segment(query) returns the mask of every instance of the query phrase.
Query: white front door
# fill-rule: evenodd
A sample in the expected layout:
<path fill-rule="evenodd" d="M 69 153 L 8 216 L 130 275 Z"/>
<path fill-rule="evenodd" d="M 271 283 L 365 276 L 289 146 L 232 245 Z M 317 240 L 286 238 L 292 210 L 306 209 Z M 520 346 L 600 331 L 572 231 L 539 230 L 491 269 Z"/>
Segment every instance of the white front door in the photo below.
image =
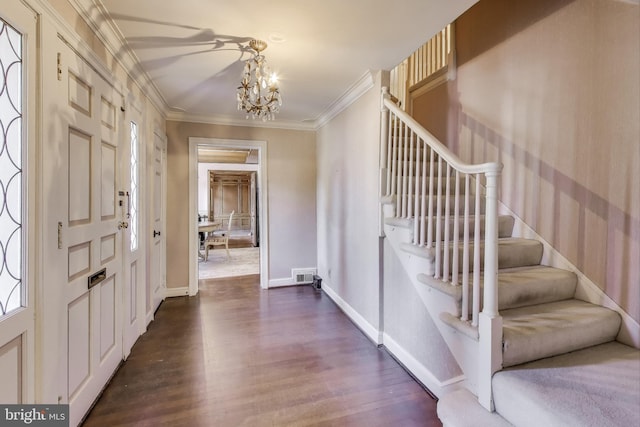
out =
<path fill-rule="evenodd" d="M 165 262 L 165 233 L 164 220 L 165 202 L 164 198 L 165 188 L 166 143 L 164 137 L 156 132 L 154 136 L 152 162 L 150 169 L 151 177 L 149 181 L 151 199 L 149 203 L 151 223 L 150 238 L 150 262 L 148 286 L 149 292 L 147 311 L 147 317 L 149 321 L 165 296 L 166 285 Z"/>
<path fill-rule="evenodd" d="M 36 16 L 18 0 L 3 0 L 0 12 L 0 403 L 6 404 L 32 403 L 34 399 L 34 345 L 35 265 L 35 251 L 38 226 L 35 212 L 36 178 L 36 158 L 35 105 L 36 72 L 38 65 L 36 50 Z"/>
<path fill-rule="evenodd" d="M 61 403 L 70 403 L 70 425 L 76 425 L 86 413 L 123 358 L 123 279 L 123 223 L 127 221 L 122 212 L 120 192 L 122 171 L 129 168 L 128 160 L 120 154 L 123 149 L 123 120 L 121 109 L 122 95 L 59 37 L 51 46 L 56 46 L 55 52 L 45 52 L 45 61 L 57 54 L 58 72 L 56 77 L 45 74 L 45 103 L 44 186 L 43 193 L 47 199 L 43 205 L 45 216 L 44 268 L 46 272 L 46 282 L 43 286 L 43 324 L 42 328 L 44 399 L 50 399 L 54 391 Z M 51 348 L 59 348 L 59 354 L 46 353 Z"/>

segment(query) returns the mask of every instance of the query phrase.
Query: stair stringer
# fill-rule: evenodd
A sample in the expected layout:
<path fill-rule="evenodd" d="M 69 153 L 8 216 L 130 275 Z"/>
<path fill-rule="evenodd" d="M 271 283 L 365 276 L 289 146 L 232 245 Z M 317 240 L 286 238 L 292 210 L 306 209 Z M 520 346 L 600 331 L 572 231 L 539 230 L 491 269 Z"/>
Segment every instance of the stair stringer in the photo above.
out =
<path fill-rule="evenodd" d="M 617 312 L 621 317 L 622 323 L 616 340 L 624 344 L 640 349 L 640 324 L 636 321 L 614 301 L 599 287 L 592 281 L 573 264 L 561 254 L 548 242 L 503 203 L 499 201 L 499 213 L 503 214 L 510 215 L 514 218 L 513 237 L 519 237 L 536 240 L 542 243 L 543 247 L 543 257 L 540 264 L 570 271 L 576 274 L 577 278 L 577 284 L 574 298 L 598 305 L 605 307 Z"/>
<path fill-rule="evenodd" d="M 457 313 L 459 309 L 454 298 L 420 282 L 417 276 L 433 270 L 431 259 L 409 252 L 404 248 L 411 240 L 412 231 L 402 226 L 385 224 L 384 229 L 385 235 L 411 281 L 412 284 L 448 347 L 456 362 L 464 374 L 464 386 L 477 396 L 478 390 L 478 375 L 479 361 L 477 357 L 479 353 L 479 341 L 470 337 L 453 328 L 441 319 L 441 313 L 445 312 L 452 313 Z"/>

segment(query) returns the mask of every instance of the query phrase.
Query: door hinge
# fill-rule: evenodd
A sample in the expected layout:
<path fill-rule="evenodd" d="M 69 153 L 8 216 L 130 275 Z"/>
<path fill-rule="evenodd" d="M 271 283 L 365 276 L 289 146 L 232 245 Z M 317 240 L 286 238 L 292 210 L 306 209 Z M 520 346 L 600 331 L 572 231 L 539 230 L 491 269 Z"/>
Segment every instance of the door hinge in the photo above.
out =
<path fill-rule="evenodd" d="M 62 222 L 58 222 L 57 225 L 57 245 L 58 249 L 62 249 L 62 228 L 63 226 Z"/>
<path fill-rule="evenodd" d="M 58 81 L 61 81 L 62 79 L 62 71 L 61 54 L 59 51 L 57 54 L 57 77 Z"/>

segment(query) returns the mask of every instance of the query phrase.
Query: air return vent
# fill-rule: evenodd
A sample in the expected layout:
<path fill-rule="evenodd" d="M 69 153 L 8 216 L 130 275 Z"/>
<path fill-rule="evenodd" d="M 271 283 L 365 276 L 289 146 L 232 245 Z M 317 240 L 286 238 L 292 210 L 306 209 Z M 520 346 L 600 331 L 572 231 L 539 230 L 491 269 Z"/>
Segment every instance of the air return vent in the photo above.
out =
<path fill-rule="evenodd" d="M 292 269 L 292 276 L 294 280 L 294 284 L 309 284 L 313 283 L 313 278 L 316 272 L 316 269 Z"/>

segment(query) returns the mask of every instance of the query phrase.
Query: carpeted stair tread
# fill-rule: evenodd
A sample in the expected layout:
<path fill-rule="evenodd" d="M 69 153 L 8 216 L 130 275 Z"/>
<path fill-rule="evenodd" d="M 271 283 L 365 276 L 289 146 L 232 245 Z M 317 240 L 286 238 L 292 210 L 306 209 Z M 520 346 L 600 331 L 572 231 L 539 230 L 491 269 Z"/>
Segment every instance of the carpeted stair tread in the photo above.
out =
<path fill-rule="evenodd" d="M 570 427 L 640 426 L 640 351 L 616 341 L 509 368 L 496 373 L 492 381 L 496 411 L 513 425 L 525 427 Z"/>
<path fill-rule="evenodd" d="M 572 299 L 568 300 L 500 311 L 503 318 L 503 367 L 511 366 L 580 349 L 614 340 L 619 330 L 621 322 L 620 316 L 614 311 L 582 301 Z"/>
<path fill-rule="evenodd" d="M 514 224 L 514 218 L 509 215 L 498 215 L 498 238 L 507 238 L 511 237 Z M 404 218 L 388 217 L 384 219 L 385 224 L 390 225 L 404 227 L 413 229 L 414 225 L 413 218 Z M 455 220 L 453 217 L 449 217 L 444 221 L 449 220 L 449 229 L 450 241 L 453 241 Z M 458 218 L 459 228 L 460 243 L 462 241 L 464 220 L 463 216 Z M 485 216 L 481 214 L 480 219 L 481 229 L 481 236 L 484 236 Z M 473 218 L 470 221 L 470 238 L 474 237 L 475 222 Z M 432 233 L 435 237 L 435 218 L 432 225 L 433 229 Z M 444 237 L 444 226 L 443 224 L 442 232 Z"/>
<path fill-rule="evenodd" d="M 499 308 L 503 310 L 570 299 L 574 297 L 577 281 L 575 273 L 569 271 L 541 265 L 498 270 L 498 282 Z M 460 285 L 454 286 L 449 283 L 438 280 L 425 274 L 419 274 L 416 280 L 449 295 L 457 301 L 460 307 L 462 296 L 462 289 Z M 484 279 L 481 274 L 480 292 L 481 300 L 483 296 Z"/>
<path fill-rule="evenodd" d="M 500 270 L 498 274 L 499 296 L 499 304 L 500 310 L 505 310 L 532 305 L 535 305 L 570 299 L 574 296 L 577 283 L 577 277 L 573 272 L 542 265 L 528 267 L 523 267 Z"/>
<path fill-rule="evenodd" d="M 498 269 L 505 269 L 539 265 L 541 261 L 543 252 L 543 247 L 542 243 L 536 240 L 512 237 L 498 239 Z M 484 269 L 484 243 L 481 243 L 480 256 L 480 261 L 481 269 Z M 459 256 L 460 263 L 463 258 L 462 255 L 463 254 L 462 245 L 460 245 Z M 468 269 L 473 270 L 473 262 L 470 261 Z M 450 266 L 454 263 L 451 258 Z M 473 257 L 473 251 L 470 256 Z"/>

